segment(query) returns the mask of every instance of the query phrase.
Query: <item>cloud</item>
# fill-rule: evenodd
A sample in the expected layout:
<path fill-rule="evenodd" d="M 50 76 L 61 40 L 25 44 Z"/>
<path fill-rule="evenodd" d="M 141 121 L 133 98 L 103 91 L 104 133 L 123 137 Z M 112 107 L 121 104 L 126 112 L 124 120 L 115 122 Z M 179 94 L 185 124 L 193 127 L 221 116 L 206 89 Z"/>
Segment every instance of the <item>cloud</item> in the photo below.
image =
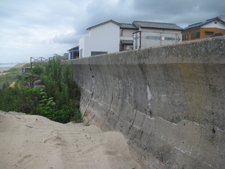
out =
<path fill-rule="evenodd" d="M 77 46 L 80 38 L 88 34 L 87 28 L 105 21 L 112 19 L 118 22 L 131 23 L 135 20 L 139 20 L 161 22 L 168 22 L 175 23 L 183 28 L 190 24 L 198 22 L 224 14 L 225 2 L 221 0 L 219 3 L 209 0 L 191 0 L 187 1 L 177 0 L 111 0 L 63 0 L 65 1 L 57 0 L 19 0 L 0 0 L 0 7 L 0 62 L 9 62 L 13 61 L 18 62 L 26 60 L 28 62 L 30 57 L 51 56 L 55 53 L 62 54 L 72 47 Z"/>
<path fill-rule="evenodd" d="M 78 45 L 78 40 L 83 37 L 82 35 L 78 35 L 74 32 L 70 32 L 72 33 L 64 34 L 56 35 L 52 40 L 52 42 L 62 44 L 67 44 L 76 45 L 74 46 Z"/>
<path fill-rule="evenodd" d="M 145 20 L 152 21 L 156 21 L 169 22 L 176 23 L 181 26 L 184 27 L 188 26 L 190 24 L 198 22 L 204 21 L 207 19 L 212 18 L 224 13 L 225 6 L 225 2 L 221 1 L 219 2 L 221 3 L 215 3 L 215 1 L 207 0 L 193 0 L 189 1 L 175 0 L 169 0 L 171 1 L 166 0 L 154 1 L 144 0 L 140 0 L 138 1 L 134 1 L 133 5 L 133 9 L 136 11 L 136 15 L 140 18 L 144 18 Z"/>

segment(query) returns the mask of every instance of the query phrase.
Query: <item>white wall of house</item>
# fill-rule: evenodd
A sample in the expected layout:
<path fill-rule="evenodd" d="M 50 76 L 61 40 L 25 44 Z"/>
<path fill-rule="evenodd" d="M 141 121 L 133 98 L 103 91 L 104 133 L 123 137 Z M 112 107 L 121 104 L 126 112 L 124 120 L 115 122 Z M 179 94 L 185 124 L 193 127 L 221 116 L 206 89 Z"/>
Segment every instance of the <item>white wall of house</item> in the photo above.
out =
<path fill-rule="evenodd" d="M 214 28 L 225 29 L 225 24 L 222 23 L 218 21 L 214 21 L 212 22 L 207 24 L 201 27 L 204 28 Z"/>
<path fill-rule="evenodd" d="M 120 27 L 117 25 L 111 22 L 104 24 L 93 28 L 89 30 L 89 36 L 86 36 L 80 39 L 79 42 L 79 49 L 80 51 L 79 57 L 87 57 L 91 56 L 91 52 L 93 51 L 102 52 L 112 53 L 115 52 L 119 52 L 120 38 Z M 82 52 L 83 50 L 83 53 L 80 52 Z"/>
<path fill-rule="evenodd" d="M 86 36 L 80 39 L 79 40 L 79 58 L 85 57 L 84 56 L 84 50 L 83 50 L 85 47 L 85 38 L 88 36 Z"/>
<path fill-rule="evenodd" d="M 156 32 L 147 32 L 135 33 L 134 36 L 134 49 L 153 47 L 158 46 L 165 45 L 182 42 L 182 35 L 180 30 L 179 33 L 174 33 Z"/>
<path fill-rule="evenodd" d="M 71 56 L 71 52 L 69 52 L 68 56 L 68 60 L 70 60 Z"/>

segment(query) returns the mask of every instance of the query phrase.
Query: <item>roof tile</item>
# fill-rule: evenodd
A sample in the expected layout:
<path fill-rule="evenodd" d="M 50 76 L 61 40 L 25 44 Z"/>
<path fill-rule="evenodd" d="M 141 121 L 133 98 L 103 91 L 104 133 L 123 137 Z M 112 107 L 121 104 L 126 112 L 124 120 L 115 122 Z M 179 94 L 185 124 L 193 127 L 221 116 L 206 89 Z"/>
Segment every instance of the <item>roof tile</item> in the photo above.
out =
<path fill-rule="evenodd" d="M 144 28 L 148 28 L 159 29 L 163 29 L 178 30 L 184 30 L 184 29 L 180 27 L 173 23 L 166 23 L 154 22 L 138 21 L 134 21 L 133 24 L 139 27 Z"/>

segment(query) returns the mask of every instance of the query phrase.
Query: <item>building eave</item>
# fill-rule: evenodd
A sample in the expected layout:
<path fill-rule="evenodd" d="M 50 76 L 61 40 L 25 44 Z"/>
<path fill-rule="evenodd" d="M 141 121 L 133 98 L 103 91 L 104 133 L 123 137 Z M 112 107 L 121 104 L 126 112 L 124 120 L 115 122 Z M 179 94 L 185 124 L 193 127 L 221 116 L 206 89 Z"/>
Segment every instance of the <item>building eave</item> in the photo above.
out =
<path fill-rule="evenodd" d="M 204 22 L 201 22 L 203 23 L 196 26 L 192 27 L 189 26 L 193 25 L 195 24 L 192 24 L 185 28 L 185 32 L 187 30 L 188 31 L 200 28 L 203 26 L 216 21 L 223 22 L 221 23 L 225 24 L 225 22 L 219 18 L 217 16 L 216 18 L 209 20 L 211 19 L 209 19 Z M 189 27 L 191 28 L 188 28 Z"/>
<path fill-rule="evenodd" d="M 173 30 L 184 31 L 186 29 L 179 29 L 167 28 L 163 28 L 149 27 L 142 27 L 144 26 L 140 27 L 141 28 L 151 29 L 155 29 L 168 30 Z"/>
<path fill-rule="evenodd" d="M 119 26 L 121 25 L 117 22 L 111 19 L 112 20 L 109 20 L 105 22 L 103 22 L 101 23 L 87 28 L 86 30 L 89 30 L 102 25 L 106 24 L 111 22 Z"/>
<path fill-rule="evenodd" d="M 79 47 L 79 45 L 77 46 L 72 48 L 66 51 L 69 51 Z"/>

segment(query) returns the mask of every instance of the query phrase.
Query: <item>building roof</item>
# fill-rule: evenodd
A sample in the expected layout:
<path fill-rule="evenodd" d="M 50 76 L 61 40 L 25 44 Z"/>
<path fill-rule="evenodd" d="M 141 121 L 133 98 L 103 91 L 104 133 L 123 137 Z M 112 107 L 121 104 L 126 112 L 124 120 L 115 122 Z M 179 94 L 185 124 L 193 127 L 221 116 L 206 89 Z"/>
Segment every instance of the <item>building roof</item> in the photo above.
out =
<path fill-rule="evenodd" d="M 105 22 L 103 22 L 87 28 L 86 30 L 89 30 L 96 27 L 106 24 L 111 22 L 117 25 L 122 29 L 133 29 L 138 30 L 140 28 L 146 28 L 159 29 L 176 30 L 184 30 L 184 29 L 178 26 L 174 23 L 165 23 L 155 22 L 139 21 L 134 21 L 132 24 L 128 23 L 119 23 L 111 19 L 112 20 L 109 20 Z"/>
<path fill-rule="evenodd" d="M 75 46 L 77 47 L 74 47 L 68 50 L 68 51 L 75 50 L 79 50 L 79 46 Z"/>
<path fill-rule="evenodd" d="M 162 29 L 177 30 L 184 30 L 184 29 L 178 26 L 174 23 L 166 23 L 154 22 L 138 21 L 134 21 L 132 24 L 138 27 L 143 28 L 147 28 L 158 29 Z"/>
<path fill-rule="evenodd" d="M 133 45 L 133 40 L 121 40 L 121 43 L 124 45 Z"/>
<path fill-rule="evenodd" d="M 202 22 L 195 23 L 190 25 L 187 25 L 189 26 L 184 29 L 186 30 L 196 28 L 198 28 L 204 25 L 214 21 L 220 21 L 224 23 L 225 23 L 225 22 L 218 17 L 214 17 L 216 18 L 207 19 L 206 21 Z"/>
<path fill-rule="evenodd" d="M 120 23 L 120 28 L 125 29 L 133 29 L 138 30 L 138 26 L 137 28 L 135 25 L 128 23 Z"/>
<path fill-rule="evenodd" d="M 110 22 L 111 22 L 119 26 L 121 25 L 117 22 L 115 22 L 115 21 L 111 19 L 112 20 L 109 20 L 105 22 L 103 22 L 99 24 L 92 26 L 86 29 L 87 30 L 89 30 L 96 27 L 106 24 Z"/>

